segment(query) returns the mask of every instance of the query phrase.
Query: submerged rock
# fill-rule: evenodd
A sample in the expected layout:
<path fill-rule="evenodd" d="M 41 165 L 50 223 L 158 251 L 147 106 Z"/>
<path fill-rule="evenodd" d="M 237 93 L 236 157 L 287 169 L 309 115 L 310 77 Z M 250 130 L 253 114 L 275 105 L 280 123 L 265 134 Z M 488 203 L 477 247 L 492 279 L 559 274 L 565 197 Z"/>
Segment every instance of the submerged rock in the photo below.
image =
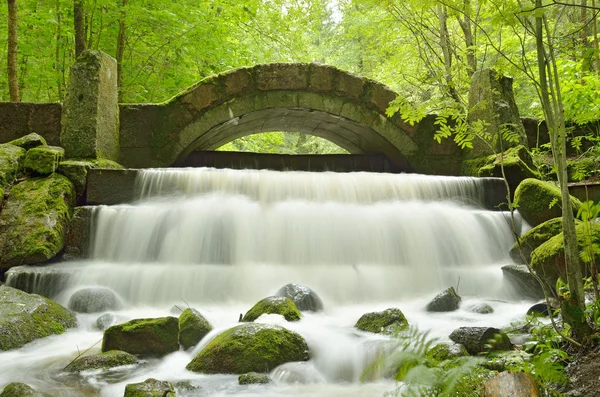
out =
<path fill-rule="evenodd" d="M 454 342 L 463 345 L 470 355 L 475 355 L 486 351 L 503 350 L 510 350 L 513 346 L 508 336 L 497 328 L 489 327 L 460 327 L 452 332 L 448 337 Z"/>
<path fill-rule="evenodd" d="M 213 329 L 211 324 L 203 317 L 201 313 L 196 310 L 191 308 L 186 308 L 181 314 L 178 319 L 179 332 L 178 337 L 180 345 L 186 350 L 198 344 L 197 343 Z"/>
<path fill-rule="evenodd" d="M 103 331 L 110 327 L 111 326 L 116 324 L 117 320 L 115 315 L 111 313 L 106 313 L 96 319 L 96 324 L 97 328 Z"/>
<path fill-rule="evenodd" d="M 248 372 L 250 373 L 243 374 L 238 377 L 238 382 L 240 385 L 257 384 L 266 384 L 270 383 L 270 379 L 267 374 L 254 372 Z"/>
<path fill-rule="evenodd" d="M 521 182 L 515 191 L 514 204 L 524 219 L 533 227 L 552 219 L 561 217 L 562 202 L 560 189 L 551 183 L 532 178 L 528 178 Z M 576 198 L 571 195 L 571 201 L 573 209 L 575 215 L 582 203 Z"/>
<path fill-rule="evenodd" d="M 433 298 L 433 300 L 427 304 L 426 309 L 429 312 L 446 312 L 453 311 L 457 310 L 462 299 L 456 292 L 453 287 L 450 287 Z"/>
<path fill-rule="evenodd" d="M 109 327 L 104 333 L 102 347 L 102 351 L 105 352 L 112 350 L 121 350 L 132 354 L 144 356 L 162 356 L 179 350 L 178 337 L 178 320 L 174 317 L 162 317 L 164 318 L 142 319 L 136 319 L 120 324 Z"/>
<path fill-rule="evenodd" d="M 31 294 L 6 286 L 0 286 L 0 350 L 4 351 L 18 348 L 37 339 L 56 334 L 61 334 L 68 328 L 76 326 L 76 319 L 73 313 L 56 303 L 42 296 Z"/>
<path fill-rule="evenodd" d="M 100 287 L 91 287 L 77 290 L 70 298 L 68 304 L 69 309 L 79 313 L 93 313 L 111 310 L 118 310 L 121 306 L 114 292 L 108 288 Z"/>
<path fill-rule="evenodd" d="M 468 308 L 469 311 L 474 313 L 483 314 L 489 314 L 494 312 L 494 309 L 488 304 L 484 303 L 480 303 L 472 306 Z"/>
<path fill-rule="evenodd" d="M 63 248 L 66 232 L 71 216 L 74 193 L 72 184 L 63 175 L 53 174 L 47 177 L 29 179 L 13 186 L 10 190 L 8 199 L 5 206 L 0 214 L 0 267 L 7 268 L 19 265 L 31 264 L 44 262 L 56 256 Z"/>
<path fill-rule="evenodd" d="M 376 333 L 383 333 L 390 334 L 408 327 L 408 321 L 400 309 L 394 308 L 390 308 L 380 312 L 375 312 L 367 313 L 361 316 L 355 325 L 357 329 L 364 331 Z"/>
<path fill-rule="evenodd" d="M 323 383 L 326 381 L 322 374 L 315 368 L 313 362 L 291 362 L 280 365 L 271 372 L 270 376 L 276 383 L 299 384 L 308 384 Z"/>
<path fill-rule="evenodd" d="M 143 382 L 126 385 L 124 395 L 124 397 L 176 397 L 176 392 L 171 382 L 165 381 L 160 381 L 152 378 L 148 378 Z"/>
<path fill-rule="evenodd" d="M 311 289 L 305 286 L 293 283 L 289 283 L 277 291 L 276 295 L 286 297 L 291 299 L 300 311 L 323 311 L 323 303 L 317 294 Z"/>
<path fill-rule="evenodd" d="M 249 323 L 239 325 L 223 332 L 210 342 L 186 367 L 189 371 L 212 374 L 216 373 L 229 374 L 242 374 L 250 372 L 257 372 L 264 373 L 272 370 L 283 363 L 295 361 L 306 361 L 310 358 L 306 341 L 298 334 L 279 326 L 265 324 Z"/>
<path fill-rule="evenodd" d="M 60 162 L 64 156 L 64 149 L 56 146 L 37 146 L 27 151 L 24 162 L 24 166 L 27 171 L 35 174 L 44 175 L 49 175 L 57 170 Z"/>
<path fill-rule="evenodd" d="M 79 372 L 91 370 L 105 370 L 116 367 L 137 364 L 139 361 L 135 356 L 123 351 L 114 350 L 91 356 L 79 357 L 65 368 L 65 371 L 72 372 Z"/>
<path fill-rule="evenodd" d="M 50 395 L 36 390 L 26 384 L 18 382 L 12 382 L 5 386 L 3 390 L 0 394 L 0 397 L 50 397 Z"/>
<path fill-rule="evenodd" d="M 251 322 L 255 320 L 263 314 L 278 314 L 283 316 L 288 321 L 300 321 L 301 315 L 295 304 L 290 298 L 278 296 L 271 296 L 266 298 L 265 298 L 255 304 L 241 319 L 242 322 Z"/>

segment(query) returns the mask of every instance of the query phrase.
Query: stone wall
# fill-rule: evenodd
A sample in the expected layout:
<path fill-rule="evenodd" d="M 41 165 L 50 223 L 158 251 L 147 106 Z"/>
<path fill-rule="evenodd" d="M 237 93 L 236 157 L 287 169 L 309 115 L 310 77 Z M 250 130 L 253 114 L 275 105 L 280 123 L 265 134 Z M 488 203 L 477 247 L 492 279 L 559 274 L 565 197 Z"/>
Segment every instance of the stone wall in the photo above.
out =
<path fill-rule="evenodd" d="M 31 133 L 37 133 L 45 138 L 49 145 L 60 146 L 61 119 L 62 107 L 61 103 L 22 103 L 0 102 L 0 143 L 6 143 Z"/>

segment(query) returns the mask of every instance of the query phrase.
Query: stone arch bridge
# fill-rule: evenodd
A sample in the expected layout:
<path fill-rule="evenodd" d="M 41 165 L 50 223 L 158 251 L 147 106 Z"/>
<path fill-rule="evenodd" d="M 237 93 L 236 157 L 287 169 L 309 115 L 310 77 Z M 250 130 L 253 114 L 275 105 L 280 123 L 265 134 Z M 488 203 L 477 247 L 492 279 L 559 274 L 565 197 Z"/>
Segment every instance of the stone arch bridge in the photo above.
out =
<path fill-rule="evenodd" d="M 353 75 L 333 67 L 317 64 L 291 63 L 287 64 L 268 64 L 236 69 L 204 79 L 165 103 L 157 104 L 120 104 L 119 160 L 124 166 L 138 168 L 172 166 L 197 150 L 213 150 L 237 138 L 255 133 L 278 131 L 306 133 L 324 138 L 355 154 L 384 154 L 391 162 L 404 171 L 431 174 L 460 174 L 461 152 L 450 139 L 439 145 L 433 138 L 435 116 L 429 116 L 414 126 L 403 122 L 399 116 L 387 117 L 385 110 L 397 94 L 380 83 Z"/>

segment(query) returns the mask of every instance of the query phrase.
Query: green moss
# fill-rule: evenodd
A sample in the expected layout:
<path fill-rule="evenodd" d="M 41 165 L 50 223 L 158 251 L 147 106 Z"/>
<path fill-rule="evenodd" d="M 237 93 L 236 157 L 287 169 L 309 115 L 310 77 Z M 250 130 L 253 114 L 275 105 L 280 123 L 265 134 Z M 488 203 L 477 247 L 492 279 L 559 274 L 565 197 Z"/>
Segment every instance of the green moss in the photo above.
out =
<path fill-rule="evenodd" d="M 530 178 L 525 180 L 520 183 L 515 192 L 514 204 L 516 205 L 519 212 L 522 216 L 531 226 L 535 226 L 551 219 L 561 217 L 561 202 L 562 204 L 560 189 L 554 185 L 548 182 L 544 182 L 537 179 Z M 571 196 L 571 203 L 573 207 L 574 214 L 576 214 L 581 204 L 579 200 Z"/>
<path fill-rule="evenodd" d="M 441 344 L 436 345 L 427 351 L 427 356 L 432 359 L 438 363 L 451 359 L 461 357 L 468 356 L 469 354 L 463 346 L 458 344 L 439 343 Z"/>
<path fill-rule="evenodd" d="M 43 146 L 48 145 L 46 141 L 43 137 L 36 133 L 31 133 L 27 135 L 9 142 L 8 143 L 25 149 L 26 150 L 39 146 Z"/>
<path fill-rule="evenodd" d="M 68 365 L 64 370 L 71 372 L 78 372 L 90 370 L 105 370 L 116 367 L 127 365 L 137 364 L 138 362 L 137 358 L 131 354 L 122 351 L 114 350 L 91 356 L 80 357 Z"/>
<path fill-rule="evenodd" d="M 123 167 L 119 164 L 111 160 L 99 158 L 100 159 L 70 159 L 63 161 L 61 161 L 58 167 L 58 172 L 68 178 L 73 183 L 78 198 L 82 196 L 85 190 L 87 181 L 87 174 L 90 169 L 100 168 L 117 169 L 122 169 Z"/>
<path fill-rule="evenodd" d="M 364 331 L 376 333 L 392 333 L 404 329 L 408 327 L 408 322 L 403 313 L 398 308 L 390 308 L 380 312 L 375 312 L 363 314 L 354 326 L 358 329 Z"/>
<path fill-rule="evenodd" d="M 263 299 L 255 304 L 243 317 L 241 321 L 246 322 L 250 322 L 255 320 L 263 314 L 278 314 L 283 316 L 288 321 L 299 321 L 301 317 L 300 313 L 293 301 L 286 297 L 272 296 Z"/>
<path fill-rule="evenodd" d="M 518 263 L 523 263 L 523 259 L 526 263 L 530 263 L 531 259 L 531 253 L 544 242 L 562 232 L 562 218 L 559 217 L 548 220 L 534 227 L 525 233 L 520 237 L 521 249 L 519 251 L 519 245 L 516 241 L 510 251 L 510 255 L 513 260 Z"/>
<path fill-rule="evenodd" d="M 219 373 L 242 374 L 250 372 L 256 372 L 265 373 L 286 362 L 299 361 L 305 361 L 309 359 L 308 347 L 304 339 L 296 333 L 279 326 L 251 323 L 239 325 L 223 332 L 214 339 L 185 367 L 191 371 L 203 373 Z"/>
<path fill-rule="evenodd" d="M 161 381 L 150 378 L 140 383 L 130 384 L 126 385 L 124 395 L 124 397 L 176 397 L 176 393 L 171 382 L 165 381 Z"/>
<path fill-rule="evenodd" d="M 25 158 L 26 150 L 17 146 L 9 144 L 0 144 L 0 188 L 6 188 L 10 187 L 17 177 L 21 169 L 24 158 Z"/>
<path fill-rule="evenodd" d="M 5 386 L 4 390 L 0 393 L 0 397 L 49 397 L 49 395 L 45 393 L 39 392 L 34 389 L 26 384 L 18 382 L 12 382 Z"/>
<path fill-rule="evenodd" d="M 179 343 L 185 350 L 195 345 L 212 330 L 211 324 L 195 309 L 187 308 L 180 315 L 178 320 L 179 328 Z"/>
<path fill-rule="evenodd" d="M 74 194 L 73 186 L 69 180 L 61 175 L 53 174 L 47 177 L 29 179 L 12 187 L 9 193 L 9 198 L 3 210 L 0 214 L 0 266 L 7 268 L 18 265 L 40 263 L 49 260 L 61 251 L 63 247 L 67 228 L 71 217 Z"/>
<path fill-rule="evenodd" d="M 39 146 L 28 150 L 25 157 L 24 166 L 26 170 L 35 174 L 46 175 L 53 173 L 57 169 L 60 162 L 64 156 L 64 149 L 56 146 Z"/>
<path fill-rule="evenodd" d="M 135 355 L 152 356 L 163 356 L 179 349 L 178 338 L 178 322 L 176 317 L 164 317 L 163 318 L 145 319 L 135 319 L 122 324 L 112 326 L 105 330 L 102 345 L 102 351 L 121 350 Z"/>
<path fill-rule="evenodd" d="M 488 163 L 488 157 L 479 157 L 479 158 L 464 160 L 461 165 L 461 175 L 466 176 L 476 176 L 476 177 L 480 176 L 479 170 L 483 167 Z"/>

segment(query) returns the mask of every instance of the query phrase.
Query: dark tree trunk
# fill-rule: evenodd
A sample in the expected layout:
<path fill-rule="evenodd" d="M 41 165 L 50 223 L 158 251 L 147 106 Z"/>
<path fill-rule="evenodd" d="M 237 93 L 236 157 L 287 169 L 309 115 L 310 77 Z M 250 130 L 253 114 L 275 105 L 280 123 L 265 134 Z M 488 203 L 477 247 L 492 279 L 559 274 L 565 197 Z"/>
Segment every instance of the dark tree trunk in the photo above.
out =
<path fill-rule="evenodd" d="M 126 31 L 127 27 L 125 17 L 126 19 L 126 13 L 125 8 L 127 4 L 127 0 L 122 0 L 121 5 L 121 10 L 119 22 L 119 27 L 117 39 L 116 55 L 117 67 L 117 82 L 119 101 L 121 101 L 122 97 L 122 65 L 125 47 L 126 39 Z"/>
<path fill-rule="evenodd" d="M 74 0 L 73 4 L 74 18 L 75 44 L 75 58 L 79 57 L 86 48 L 85 39 L 84 14 L 84 9 L 83 0 Z"/>
<path fill-rule="evenodd" d="M 20 102 L 20 97 L 18 79 L 18 65 L 17 60 L 18 50 L 17 27 L 17 4 L 16 0 L 8 0 L 8 40 L 7 63 L 8 80 L 10 101 L 15 102 Z"/>

